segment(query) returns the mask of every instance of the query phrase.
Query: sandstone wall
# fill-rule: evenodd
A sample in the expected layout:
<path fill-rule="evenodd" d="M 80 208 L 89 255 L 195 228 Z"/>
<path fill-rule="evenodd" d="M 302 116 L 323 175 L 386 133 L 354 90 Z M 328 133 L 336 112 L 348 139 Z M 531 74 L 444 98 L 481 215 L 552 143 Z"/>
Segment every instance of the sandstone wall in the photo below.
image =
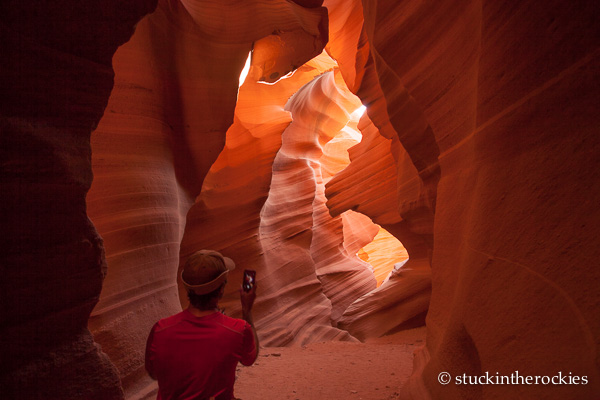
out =
<path fill-rule="evenodd" d="M 216 248 L 239 262 L 223 303 L 234 316 L 238 313 L 235 289 L 244 267 L 258 269 L 260 297 L 255 310 L 262 344 L 299 344 L 323 339 L 356 340 L 386 334 L 427 320 L 427 343 L 415 357 L 415 371 L 402 396 L 413 399 L 591 398 L 600 391 L 598 295 L 597 244 L 600 146 L 598 132 L 598 7 L 592 1 L 504 2 L 466 0 L 433 2 L 325 1 L 329 19 L 318 1 L 245 2 L 233 8 L 220 1 L 160 1 L 155 12 L 133 26 L 156 6 L 156 1 L 74 3 L 68 0 L 34 7 L 13 0 L 1 3 L 4 61 L 1 72 L 2 252 L 1 392 L 7 397 L 107 399 L 150 395 L 155 388 L 142 370 L 144 340 L 154 320 L 178 311 L 186 303 L 177 286 L 177 271 L 185 257 L 198 248 Z M 377 288 L 368 266 L 354 255 L 376 235 L 374 221 L 401 241 L 411 258 Z M 525 375 L 585 374 L 590 384 L 578 386 L 439 385 L 438 374 L 513 373 Z M 336 143 L 355 141 L 355 129 L 363 139 L 349 150 L 350 165 L 342 170 Z M 238 93 L 238 76 L 250 48 L 255 48 L 249 79 Z M 350 115 L 359 104 L 352 91 L 368 109 L 358 123 Z M 301 66 L 322 51 L 329 31 L 328 54 Z M 293 77 L 274 82 L 297 68 Z"/>
<path fill-rule="evenodd" d="M 180 245 L 187 246 L 186 226 L 190 209 L 201 190 L 204 179 L 225 144 L 225 133 L 234 121 L 234 110 L 238 96 L 238 78 L 250 50 L 254 47 L 251 73 L 254 80 L 274 81 L 320 53 L 327 37 L 326 12 L 322 7 L 305 8 L 285 1 L 273 2 L 269 7 L 259 2 L 248 2 L 234 7 L 223 2 L 159 1 L 156 11 L 140 22 L 132 39 L 114 54 L 115 84 L 104 115 L 92 138 L 94 183 L 87 197 L 89 215 L 105 241 L 108 272 L 100 300 L 89 321 L 90 329 L 119 371 L 126 396 L 140 396 L 155 389 L 155 384 L 148 378 L 143 366 L 145 341 L 152 325 L 158 320 L 181 310 L 177 285 Z"/>
<path fill-rule="evenodd" d="M 120 399 L 123 395 L 116 368 L 95 343 L 86 326 L 89 315 L 98 300 L 106 270 L 102 240 L 87 217 L 85 197 L 92 181 L 90 154 L 90 134 L 100 119 L 113 85 L 111 58 L 117 47 L 128 40 L 136 22 L 155 7 L 156 1 L 136 1 L 124 6 L 119 2 L 105 1 L 78 2 L 73 1 L 25 3 L 5 0 L 0 6 L 1 51 L 3 59 L 0 75 L 0 187 L 0 233 L 1 237 L 0 268 L 0 304 L 1 310 L 0 339 L 0 392 L 3 398 L 38 399 Z"/>
<path fill-rule="evenodd" d="M 598 270 L 592 267 L 599 251 L 590 226 L 597 226 L 599 214 L 592 199 L 598 199 L 598 79 L 598 46 L 597 7 L 586 1 L 568 3 L 527 1 L 512 5 L 489 1 L 454 1 L 430 3 L 410 2 L 364 2 L 365 25 L 378 77 L 395 130 L 399 133 L 412 125 L 395 124 L 393 115 L 402 115 L 401 108 L 391 108 L 390 98 L 398 93 L 398 86 L 385 84 L 395 79 L 407 90 L 430 127 L 439 150 L 440 177 L 435 200 L 432 270 L 432 296 L 427 321 L 428 330 L 427 345 L 417 356 L 414 377 L 404 393 L 406 398 L 591 398 L 599 391 L 598 344 Z M 436 378 L 442 370 L 452 374 L 510 373 L 517 370 L 524 375 L 554 375 L 558 373 L 588 376 L 589 385 L 569 386 L 523 385 L 441 386 Z M 399 138 L 421 174 L 438 166 L 430 151 L 412 143 L 416 138 Z"/>
<path fill-rule="evenodd" d="M 366 215 L 399 239 L 408 252 L 409 260 L 380 287 L 358 299 L 346 309 L 338 322 L 339 326 L 361 339 L 380 336 L 400 328 L 423 323 L 430 297 L 430 262 L 433 244 L 433 220 L 439 169 L 436 162 L 438 147 L 421 108 L 391 69 L 380 58 L 368 39 L 375 31 L 367 24 L 362 25 L 363 9 L 360 3 L 353 2 L 351 7 L 345 7 L 341 2 L 331 1 L 324 4 L 332 9 L 332 21 L 336 15 L 347 22 L 336 30 L 327 47 L 328 52 L 339 60 L 342 74 L 349 88 L 359 97 L 368 110 L 357 125 L 363 136 L 360 143 L 349 150 L 351 163 L 348 167 L 334 176 L 326 185 L 327 205 L 332 215 L 338 215 L 350 209 Z M 389 86 L 385 92 L 381 82 Z"/>

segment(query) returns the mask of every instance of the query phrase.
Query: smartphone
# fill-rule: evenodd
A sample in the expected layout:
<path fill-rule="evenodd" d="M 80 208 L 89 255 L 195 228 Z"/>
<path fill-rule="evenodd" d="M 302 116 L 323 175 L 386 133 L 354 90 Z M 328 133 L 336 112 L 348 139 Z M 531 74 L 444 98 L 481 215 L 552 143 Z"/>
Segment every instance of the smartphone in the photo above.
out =
<path fill-rule="evenodd" d="M 255 281 L 256 271 L 252 270 L 247 270 L 247 268 L 244 272 L 242 287 L 245 292 L 247 292 L 251 291 L 255 283 Z"/>

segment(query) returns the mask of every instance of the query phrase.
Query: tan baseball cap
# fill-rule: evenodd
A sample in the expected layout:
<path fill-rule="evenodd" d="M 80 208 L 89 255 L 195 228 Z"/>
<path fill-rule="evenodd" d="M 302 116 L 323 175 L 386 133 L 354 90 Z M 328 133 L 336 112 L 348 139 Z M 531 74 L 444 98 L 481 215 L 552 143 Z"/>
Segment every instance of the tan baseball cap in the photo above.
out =
<path fill-rule="evenodd" d="M 187 290 L 191 290 L 198 295 L 206 294 L 215 290 L 227 280 L 228 273 L 235 268 L 235 264 L 232 259 L 225 257 L 219 252 L 212 250 L 200 250 L 191 255 L 187 260 L 181 274 L 181 278 L 184 286 Z"/>

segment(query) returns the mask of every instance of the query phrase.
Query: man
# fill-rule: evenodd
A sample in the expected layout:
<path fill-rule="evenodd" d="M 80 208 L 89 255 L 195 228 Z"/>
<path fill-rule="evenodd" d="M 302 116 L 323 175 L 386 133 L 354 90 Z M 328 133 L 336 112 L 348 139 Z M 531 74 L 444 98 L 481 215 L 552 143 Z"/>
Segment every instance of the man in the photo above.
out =
<path fill-rule="evenodd" d="M 247 366 L 252 365 L 258 356 L 258 340 L 253 323 L 251 311 L 256 295 L 254 286 L 248 293 L 240 289 L 243 320 L 231 318 L 218 311 L 218 303 L 223 295 L 229 272 L 236 267 L 231 258 L 223 257 L 218 251 L 202 250 L 190 255 L 180 276 L 188 294 L 190 304 L 188 308 L 180 313 L 158 321 L 151 330 L 146 347 L 146 369 L 151 377 L 158 380 L 159 389 L 157 400 L 209 399 L 226 400 L 234 399 L 233 390 L 236 368 L 238 361 Z"/>

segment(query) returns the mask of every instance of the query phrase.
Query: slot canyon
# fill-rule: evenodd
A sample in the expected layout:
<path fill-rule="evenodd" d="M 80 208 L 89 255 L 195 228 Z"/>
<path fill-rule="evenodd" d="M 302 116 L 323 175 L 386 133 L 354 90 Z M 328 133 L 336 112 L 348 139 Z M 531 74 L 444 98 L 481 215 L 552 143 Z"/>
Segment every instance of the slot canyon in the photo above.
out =
<path fill-rule="evenodd" d="M 0 397 L 8 399 L 155 399 L 157 385 L 144 370 L 144 348 L 154 322 L 182 310 L 188 301 L 178 276 L 188 256 L 200 249 L 216 249 L 237 262 L 221 304 L 234 318 L 241 315 L 238 290 L 244 268 L 257 270 L 258 295 L 253 314 L 262 347 L 299 347 L 322 342 L 364 342 L 425 325 L 425 339 L 408 361 L 412 372 L 400 389 L 401 399 L 598 399 L 600 395 L 600 231 L 600 7 L 594 1 L 390 0 L 275 0 L 265 1 L 161 0 L 23 1 L 5 0 L 0 4 L 2 37 L 0 182 L 1 254 Z M 524 376 L 566 375 L 587 378 L 578 384 L 440 384 L 439 375 L 509 375 L 515 371 Z"/>

